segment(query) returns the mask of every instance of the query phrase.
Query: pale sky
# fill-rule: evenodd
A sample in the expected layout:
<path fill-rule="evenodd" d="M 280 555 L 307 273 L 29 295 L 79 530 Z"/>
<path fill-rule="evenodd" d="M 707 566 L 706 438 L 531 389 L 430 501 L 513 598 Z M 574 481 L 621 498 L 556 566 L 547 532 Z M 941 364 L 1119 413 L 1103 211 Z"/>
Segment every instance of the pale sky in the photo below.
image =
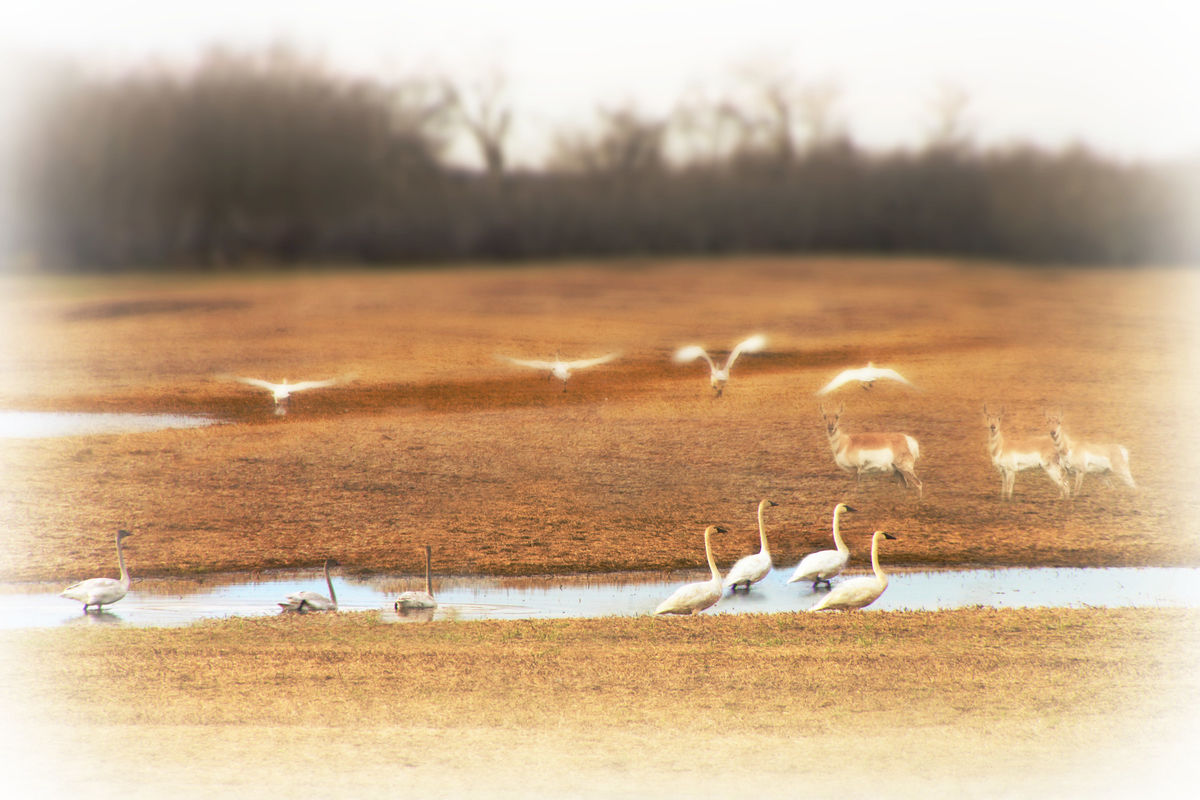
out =
<path fill-rule="evenodd" d="M 111 71 L 156 61 L 185 64 L 213 44 L 255 49 L 285 41 L 343 71 L 387 77 L 429 72 L 468 82 L 497 67 L 507 76 L 516 118 L 513 144 L 527 160 L 537 159 L 551 130 L 587 126 L 596 107 L 631 104 L 646 114 L 665 114 L 690 92 L 714 92 L 730 84 L 737 65 L 768 61 L 788 70 L 800 83 L 833 82 L 839 89 L 838 113 L 855 140 L 874 149 L 919 144 L 933 123 L 933 100 L 942 86 L 960 87 L 970 99 L 965 115 L 978 142 L 991 145 L 1019 139 L 1053 147 L 1080 141 L 1109 156 L 1152 159 L 1200 156 L 1200 17 L 1192 2 L 1156 0 L 1011 0 L 989 3 L 954 0 L 848 0 L 812 2 L 777 0 L 606 0 L 600 3 L 565 0 L 333 0 L 211 0 L 201 3 L 147 3 L 130 0 L 44 0 L 11 5 L 0 28 L 0 52 L 24 66 L 8 70 L 10 83 L 42 58 L 70 58 Z"/>

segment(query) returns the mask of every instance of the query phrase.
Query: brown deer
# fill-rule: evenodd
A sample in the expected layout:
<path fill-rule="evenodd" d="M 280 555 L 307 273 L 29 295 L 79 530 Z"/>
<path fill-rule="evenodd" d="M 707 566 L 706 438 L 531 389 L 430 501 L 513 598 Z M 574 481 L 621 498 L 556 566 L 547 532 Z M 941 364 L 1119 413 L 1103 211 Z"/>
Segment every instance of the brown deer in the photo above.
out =
<path fill-rule="evenodd" d="M 1137 488 L 1130 471 L 1128 449 L 1122 445 L 1096 443 L 1088 441 L 1076 442 L 1069 437 L 1062 426 L 1062 411 L 1055 414 L 1046 412 L 1045 416 L 1050 427 L 1050 437 L 1055 445 L 1061 463 L 1068 475 L 1074 477 L 1074 492 L 1079 494 L 1085 474 L 1096 473 L 1108 480 L 1114 474 L 1130 487 Z"/>
<path fill-rule="evenodd" d="M 899 476 L 906 487 L 916 487 L 920 498 L 923 494 L 923 483 L 915 473 L 915 464 L 919 456 L 919 446 L 917 440 L 908 434 L 894 433 L 868 433 L 848 434 L 840 429 L 840 417 L 844 410 L 844 402 L 836 412 L 828 412 L 822 404 L 820 408 L 836 465 L 846 470 L 855 472 L 859 482 L 864 473 L 884 472 Z"/>
<path fill-rule="evenodd" d="M 1061 498 L 1069 497 L 1070 489 L 1054 441 L 1043 437 L 1006 438 L 1001 431 L 1001 422 L 1004 415 L 1004 407 L 997 413 L 989 412 L 985 403 L 983 411 L 989 433 L 988 450 L 993 464 L 1002 476 L 1001 499 L 1012 499 L 1016 474 L 1021 471 L 1040 467 L 1059 489 Z"/>

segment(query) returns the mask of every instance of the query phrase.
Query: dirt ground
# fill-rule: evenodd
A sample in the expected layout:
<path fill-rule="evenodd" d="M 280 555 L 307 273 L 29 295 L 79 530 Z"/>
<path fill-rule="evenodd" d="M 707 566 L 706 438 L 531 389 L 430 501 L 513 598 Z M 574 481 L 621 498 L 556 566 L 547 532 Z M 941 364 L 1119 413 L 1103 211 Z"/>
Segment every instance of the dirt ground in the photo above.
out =
<path fill-rule="evenodd" d="M 331 555 L 349 572 L 420 572 L 426 542 L 443 574 L 533 574 L 703 567 L 702 529 L 714 521 L 731 529 L 713 544 L 722 568 L 757 547 L 755 506 L 763 496 L 780 502 L 770 521 L 773 554 L 783 565 L 829 543 L 829 511 L 842 499 L 860 508 L 844 525 L 856 565 L 864 565 L 871 531 L 892 531 L 886 561 L 897 566 L 1038 565 L 1171 565 L 1200 563 L 1196 370 L 1200 325 L 1195 314 L 1198 276 L 1184 270 L 1025 270 L 997 265 L 914 260 L 761 258 L 544 267 L 167 278 L 7 279 L 0 312 L 8 327 L 0 370 L 0 409 L 167 411 L 209 414 L 234 424 L 136 435 L 5 441 L 1 456 L 4 548 L 0 580 L 72 579 L 115 571 L 112 531 L 127 527 L 130 569 L 142 577 L 316 565 Z M 1020 473 L 1013 502 L 999 501 L 1000 479 L 986 456 L 983 404 L 1005 408 L 1009 434 L 1045 433 L 1044 410 L 1061 409 L 1071 435 L 1128 446 L 1137 490 L 1088 477 L 1080 497 L 1064 503 L 1042 473 Z M 856 481 L 834 465 L 813 393 L 841 369 L 870 361 L 900 369 L 916 386 L 845 387 L 825 400 L 844 405 L 847 431 L 902 431 L 919 439 L 923 499 L 884 476 Z M 713 400 L 703 363 L 672 364 L 673 349 L 694 341 L 720 352 L 754 330 L 771 337 L 767 351 L 741 357 L 724 397 Z M 276 418 L 267 394 L 227 379 L 229 374 L 296 380 L 354 376 L 345 386 L 296 395 L 290 415 Z M 574 375 L 567 387 L 496 357 L 550 358 L 556 351 L 572 359 L 619 351 L 621 359 Z"/>

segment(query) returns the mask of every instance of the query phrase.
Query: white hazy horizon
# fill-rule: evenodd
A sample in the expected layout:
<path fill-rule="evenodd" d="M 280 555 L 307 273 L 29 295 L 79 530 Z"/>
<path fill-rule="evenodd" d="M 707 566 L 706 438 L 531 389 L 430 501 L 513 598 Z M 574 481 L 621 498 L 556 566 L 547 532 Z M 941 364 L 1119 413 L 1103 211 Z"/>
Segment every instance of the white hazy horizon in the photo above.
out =
<path fill-rule="evenodd" d="M 1195 80 L 1195 43 L 1200 40 L 1200 15 L 1183 2 L 1144 0 L 1105 2 L 1014 0 L 991 7 L 945 0 L 851 0 L 838 4 L 769 0 L 609 1 L 602 3 L 565 3 L 548 0 L 440 0 L 436 3 L 392 0 L 210 2 L 151 5 L 125 0 L 97 4 L 75 0 L 46 0 L 9 10 L 0 38 L 0 54 L 8 64 L 8 92 L 44 65 L 69 61 L 105 73 L 157 64 L 184 67 L 215 46 L 253 52 L 283 43 L 337 71 L 382 79 L 435 74 L 466 86 L 495 72 L 504 75 L 515 121 L 509 145 L 515 161 L 529 164 L 544 159 L 554 134 L 591 127 L 596 109 L 630 106 L 649 116 L 665 116 L 688 97 L 721 95 L 734 89 L 738 70 L 757 67 L 788 75 L 800 86 L 831 85 L 837 89 L 834 117 L 856 143 L 873 150 L 919 146 L 930 137 L 940 91 L 959 91 L 968 99 L 962 118 L 974 142 L 985 147 L 1020 141 L 1052 149 L 1081 144 L 1105 156 L 1143 161 L 1200 158 L 1200 81 Z M 450 155 L 467 164 L 477 159 L 469 143 L 461 142 Z"/>

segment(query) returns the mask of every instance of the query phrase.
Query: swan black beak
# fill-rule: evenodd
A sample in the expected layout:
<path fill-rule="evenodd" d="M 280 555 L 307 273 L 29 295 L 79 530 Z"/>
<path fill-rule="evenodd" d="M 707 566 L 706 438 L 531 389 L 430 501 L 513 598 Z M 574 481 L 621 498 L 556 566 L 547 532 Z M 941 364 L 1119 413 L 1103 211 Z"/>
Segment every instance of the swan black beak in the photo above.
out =
<path fill-rule="evenodd" d="M 844 505 L 844 509 L 843 510 L 847 512 L 855 512 L 858 510 L 850 506 L 843 504 Z"/>
<path fill-rule="evenodd" d="M 895 540 L 897 537 L 885 532 L 884 534 L 885 538 L 886 539 Z"/>

